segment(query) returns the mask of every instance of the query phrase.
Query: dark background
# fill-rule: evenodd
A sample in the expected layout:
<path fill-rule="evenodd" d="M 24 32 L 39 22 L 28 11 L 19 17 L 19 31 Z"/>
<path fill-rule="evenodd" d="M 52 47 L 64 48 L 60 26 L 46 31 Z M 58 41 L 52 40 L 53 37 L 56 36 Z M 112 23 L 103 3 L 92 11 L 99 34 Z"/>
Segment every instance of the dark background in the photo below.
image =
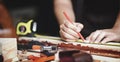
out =
<path fill-rule="evenodd" d="M 53 4 L 53 0 L 3 0 L 3 2 L 8 10 L 13 19 L 15 27 L 17 23 L 17 22 L 21 21 L 19 19 L 23 18 L 34 19 L 34 22 L 35 20 L 38 24 L 37 31 L 38 34 L 50 35 L 55 36 L 59 36 L 59 29 L 58 24 L 56 18 L 54 14 Z"/>

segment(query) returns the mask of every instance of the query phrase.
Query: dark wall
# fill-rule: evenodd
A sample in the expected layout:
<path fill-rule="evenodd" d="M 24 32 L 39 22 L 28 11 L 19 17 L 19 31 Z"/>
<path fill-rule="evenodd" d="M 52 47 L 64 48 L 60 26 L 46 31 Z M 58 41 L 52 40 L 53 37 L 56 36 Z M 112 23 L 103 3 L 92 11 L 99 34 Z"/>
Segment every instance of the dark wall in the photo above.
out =
<path fill-rule="evenodd" d="M 59 31 L 58 24 L 55 17 L 53 7 L 53 0 L 3 0 L 3 1 L 5 5 L 9 11 L 14 20 L 15 24 L 16 22 L 19 18 L 27 18 L 34 19 L 38 24 L 37 33 L 42 34 L 56 36 L 60 35 L 58 33 Z"/>

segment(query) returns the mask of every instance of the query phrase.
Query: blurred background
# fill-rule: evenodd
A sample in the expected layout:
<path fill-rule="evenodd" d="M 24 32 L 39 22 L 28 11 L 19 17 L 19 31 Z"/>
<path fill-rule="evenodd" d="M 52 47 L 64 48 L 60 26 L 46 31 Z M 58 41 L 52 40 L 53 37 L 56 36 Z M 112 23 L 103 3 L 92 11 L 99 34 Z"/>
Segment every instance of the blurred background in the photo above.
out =
<path fill-rule="evenodd" d="M 12 20 L 14 24 L 15 28 L 16 26 L 16 24 L 20 21 L 22 21 L 19 19 L 23 18 L 34 19 L 34 21 L 36 21 L 38 25 L 37 26 L 37 33 L 40 34 L 46 35 L 59 36 L 59 29 L 58 24 L 56 20 L 56 18 L 54 14 L 53 5 L 53 0 L 2 0 L 2 1 L 4 5 L 7 9 L 9 13 L 12 18 Z"/>

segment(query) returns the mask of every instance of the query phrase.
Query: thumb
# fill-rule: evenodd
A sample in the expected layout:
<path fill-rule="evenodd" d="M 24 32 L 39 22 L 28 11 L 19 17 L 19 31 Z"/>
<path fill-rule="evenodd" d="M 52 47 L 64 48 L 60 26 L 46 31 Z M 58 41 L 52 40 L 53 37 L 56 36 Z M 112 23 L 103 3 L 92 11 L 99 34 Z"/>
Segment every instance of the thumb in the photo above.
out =
<path fill-rule="evenodd" d="M 75 23 L 75 24 L 77 28 L 77 32 L 79 32 L 83 29 L 84 25 L 80 23 Z"/>

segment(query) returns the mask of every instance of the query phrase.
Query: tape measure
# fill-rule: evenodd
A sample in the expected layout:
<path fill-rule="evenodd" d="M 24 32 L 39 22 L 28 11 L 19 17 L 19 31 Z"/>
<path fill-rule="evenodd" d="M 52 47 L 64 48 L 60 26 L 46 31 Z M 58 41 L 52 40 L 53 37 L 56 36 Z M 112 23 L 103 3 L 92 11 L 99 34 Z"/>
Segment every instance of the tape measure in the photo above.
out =
<path fill-rule="evenodd" d="M 19 22 L 17 25 L 17 32 L 16 30 L 17 34 L 18 35 L 25 35 L 36 32 L 37 30 L 37 23 L 32 20 L 27 21 L 29 22 Z"/>

